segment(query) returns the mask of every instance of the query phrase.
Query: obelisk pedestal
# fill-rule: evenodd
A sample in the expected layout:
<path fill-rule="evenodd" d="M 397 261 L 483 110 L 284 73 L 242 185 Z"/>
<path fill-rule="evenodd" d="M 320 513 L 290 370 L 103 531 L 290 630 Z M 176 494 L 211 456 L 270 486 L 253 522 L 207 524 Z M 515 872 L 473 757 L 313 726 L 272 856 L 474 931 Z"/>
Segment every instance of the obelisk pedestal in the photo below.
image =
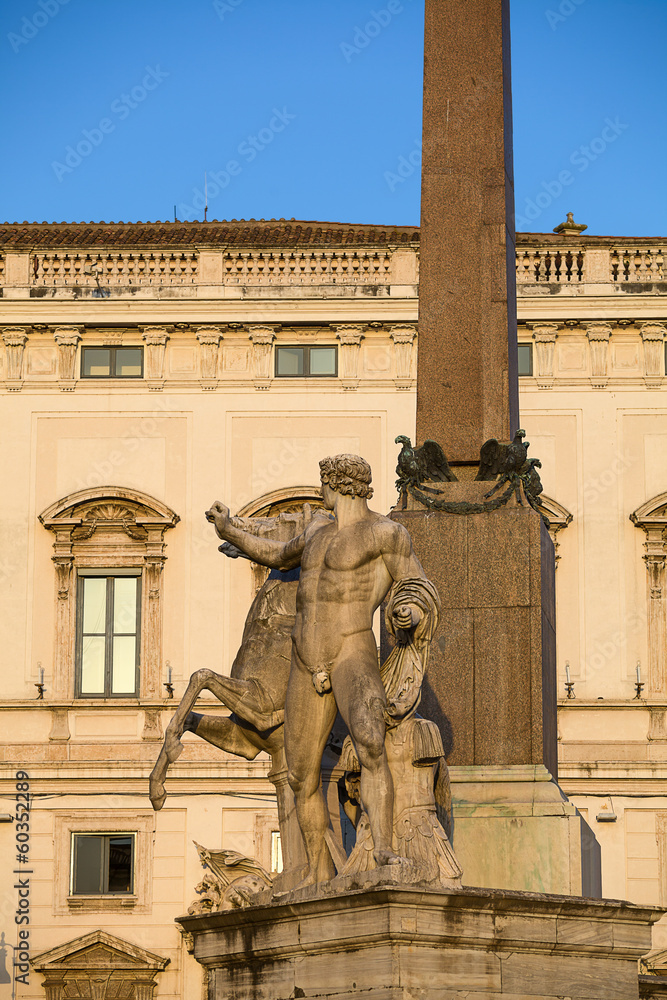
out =
<path fill-rule="evenodd" d="M 554 896 L 467 889 L 446 892 L 415 887 L 387 886 L 335 895 L 313 891 L 311 897 L 207 915 L 179 917 L 178 924 L 192 937 L 195 957 L 208 971 L 208 1000 L 287 1000 L 298 997 L 320 1000 L 346 1000 L 355 996 L 368 1000 L 450 1000 L 478 997 L 505 997 L 509 1000 L 550 1000 L 561 997 L 603 1000 L 639 1000 L 637 961 L 651 946 L 651 925 L 663 912 L 616 901 L 592 901 Z"/>

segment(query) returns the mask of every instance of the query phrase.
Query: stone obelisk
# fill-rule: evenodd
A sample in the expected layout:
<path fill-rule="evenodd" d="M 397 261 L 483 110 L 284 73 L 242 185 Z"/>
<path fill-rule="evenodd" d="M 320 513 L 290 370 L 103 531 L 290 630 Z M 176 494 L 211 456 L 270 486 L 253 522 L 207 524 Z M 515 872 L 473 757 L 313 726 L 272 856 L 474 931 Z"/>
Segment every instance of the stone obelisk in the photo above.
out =
<path fill-rule="evenodd" d="M 595 837 L 557 786 L 555 570 L 552 540 L 536 509 L 512 499 L 498 510 L 479 510 L 492 483 L 472 481 L 482 445 L 489 437 L 508 442 L 519 427 L 518 403 L 509 0 L 426 0 L 417 409 L 417 445 L 434 438 L 442 447 L 459 481 L 441 484 L 443 500 L 477 505 L 466 513 L 426 509 L 411 497 L 391 514 L 408 528 L 425 570 L 440 592 L 443 610 L 419 710 L 439 724 L 452 770 L 455 807 L 455 846 L 470 884 L 540 891 L 597 894 Z M 549 865 L 539 865 L 539 856 L 549 856 Z"/>
<path fill-rule="evenodd" d="M 481 443 L 491 437 L 506 441 L 518 426 L 515 254 L 509 0 L 460 0 L 456 3 L 426 0 L 419 301 L 419 359 L 417 381 L 417 442 L 433 437 L 443 446 L 450 464 L 477 463 Z"/>

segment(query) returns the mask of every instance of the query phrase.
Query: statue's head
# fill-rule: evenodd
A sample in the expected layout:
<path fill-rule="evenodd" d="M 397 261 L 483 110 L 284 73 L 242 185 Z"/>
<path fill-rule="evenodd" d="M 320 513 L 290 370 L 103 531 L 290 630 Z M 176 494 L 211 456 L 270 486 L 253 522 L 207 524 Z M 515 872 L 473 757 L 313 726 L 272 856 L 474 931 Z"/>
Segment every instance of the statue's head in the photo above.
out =
<path fill-rule="evenodd" d="M 333 491 L 342 495 L 370 499 L 373 495 L 373 489 L 370 484 L 372 479 L 371 467 L 362 457 L 351 454 L 340 454 L 335 456 L 325 458 L 319 462 L 322 483 L 328 485 Z"/>

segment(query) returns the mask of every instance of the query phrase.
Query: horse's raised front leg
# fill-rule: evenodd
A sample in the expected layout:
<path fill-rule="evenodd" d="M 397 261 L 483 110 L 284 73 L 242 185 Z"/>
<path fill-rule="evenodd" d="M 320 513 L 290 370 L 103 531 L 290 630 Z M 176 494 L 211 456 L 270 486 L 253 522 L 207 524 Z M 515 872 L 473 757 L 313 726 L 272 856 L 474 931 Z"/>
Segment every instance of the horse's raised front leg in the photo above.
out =
<path fill-rule="evenodd" d="M 162 808 L 166 797 L 164 783 L 169 765 L 177 760 L 183 750 L 181 739 L 187 718 L 199 695 L 207 686 L 211 677 L 216 676 L 213 671 L 202 669 L 192 675 L 179 705 L 166 729 L 164 742 L 157 760 L 149 778 L 149 796 L 153 807 L 156 811 Z"/>

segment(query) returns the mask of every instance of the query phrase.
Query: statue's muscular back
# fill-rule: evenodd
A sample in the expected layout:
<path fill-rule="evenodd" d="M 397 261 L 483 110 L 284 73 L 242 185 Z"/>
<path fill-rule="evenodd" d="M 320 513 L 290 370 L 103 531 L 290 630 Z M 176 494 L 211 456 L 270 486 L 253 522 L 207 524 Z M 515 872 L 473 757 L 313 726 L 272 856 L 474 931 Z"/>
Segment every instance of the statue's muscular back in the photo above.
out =
<path fill-rule="evenodd" d="M 297 609 L 294 638 L 298 658 L 307 669 L 313 671 L 323 666 L 333 666 L 350 636 L 371 632 L 373 614 L 388 592 L 392 579 L 381 554 L 393 535 L 405 530 L 388 518 L 369 510 L 366 517 L 340 528 L 336 522 L 316 522 L 307 531 L 301 562 L 301 572 L 297 594 Z"/>

